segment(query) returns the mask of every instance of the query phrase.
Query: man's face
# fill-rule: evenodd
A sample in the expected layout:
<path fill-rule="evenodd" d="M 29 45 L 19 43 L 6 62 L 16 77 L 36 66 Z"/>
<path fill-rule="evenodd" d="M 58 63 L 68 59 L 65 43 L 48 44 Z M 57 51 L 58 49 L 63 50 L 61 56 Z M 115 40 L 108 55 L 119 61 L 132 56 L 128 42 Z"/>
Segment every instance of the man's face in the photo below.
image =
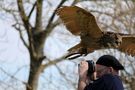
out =
<path fill-rule="evenodd" d="M 96 64 L 96 72 L 97 78 L 99 78 L 103 75 L 108 73 L 109 71 L 109 67 L 104 66 L 102 65 Z"/>

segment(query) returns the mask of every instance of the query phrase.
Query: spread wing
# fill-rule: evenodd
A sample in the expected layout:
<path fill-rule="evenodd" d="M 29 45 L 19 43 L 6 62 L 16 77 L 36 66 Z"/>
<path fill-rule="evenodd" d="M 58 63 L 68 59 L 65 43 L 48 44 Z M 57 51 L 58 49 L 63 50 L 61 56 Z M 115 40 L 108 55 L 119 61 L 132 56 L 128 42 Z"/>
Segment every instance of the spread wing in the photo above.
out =
<path fill-rule="evenodd" d="M 83 9 L 76 6 L 66 6 L 59 8 L 57 11 L 57 13 L 60 17 L 66 26 L 67 28 L 72 34 L 77 35 L 82 34 L 80 33 L 85 33 L 85 34 L 89 33 L 90 36 L 91 34 L 91 37 L 98 37 L 102 35 L 102 32 L 98 26 L 96 22 L 96 20 L 94 16 L 90 13 Z"/>
<path fill-rule="evenodd" d="M 135 37 L 131 36 L 128 36 L 124 37 L 123 35 L 122 39 L 122 43 L 119 48 L 119 50 L 128 54 L 128 55 L 135 56 Z"/>

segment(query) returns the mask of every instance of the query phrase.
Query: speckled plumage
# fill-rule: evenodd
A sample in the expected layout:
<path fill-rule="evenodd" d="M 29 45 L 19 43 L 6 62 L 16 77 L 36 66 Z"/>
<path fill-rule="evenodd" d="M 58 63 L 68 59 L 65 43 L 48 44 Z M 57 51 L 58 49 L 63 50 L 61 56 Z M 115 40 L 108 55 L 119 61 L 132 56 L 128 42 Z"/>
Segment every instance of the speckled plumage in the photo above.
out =
<path fill-rule="evenodd" d="M 72 55 L 74 54 L 72 53 L 78 54 L 78 53 L 82 55 L 87 55 L 89 53 L 93 52 L 95 50 L 101 49 L 114 48 L 126 53 L 133 56 L 135 55 L 135 36 L 131 35 L 117 33 L 109 32 L 103 32 L 99 27 L 96 22 L 96 20 L 94 16 L 89 12 L 79 7 L 75 6 L 66 6 L 59 8 L 57 11 L 57 13 L 67 28 L 71 33 L 75 35 L 79 35 L 81 39 L 81 42 L 75 46 L 69 49 L 69 56 Z"/>

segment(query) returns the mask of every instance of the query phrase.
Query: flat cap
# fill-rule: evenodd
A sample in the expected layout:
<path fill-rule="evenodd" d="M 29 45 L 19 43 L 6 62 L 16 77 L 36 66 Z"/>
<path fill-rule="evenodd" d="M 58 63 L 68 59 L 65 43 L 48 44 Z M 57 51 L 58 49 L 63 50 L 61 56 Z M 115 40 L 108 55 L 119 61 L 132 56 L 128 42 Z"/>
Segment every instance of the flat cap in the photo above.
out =
<path fill-rule="evenodd" d="M 111 67 L 116 70 L 124 70 L 124 68 L 120 62 L 113 56 L 109 55 L 105 55 L 101 56 L 97 61 L 96 64 L 105 65 L 103 66 Z"/>

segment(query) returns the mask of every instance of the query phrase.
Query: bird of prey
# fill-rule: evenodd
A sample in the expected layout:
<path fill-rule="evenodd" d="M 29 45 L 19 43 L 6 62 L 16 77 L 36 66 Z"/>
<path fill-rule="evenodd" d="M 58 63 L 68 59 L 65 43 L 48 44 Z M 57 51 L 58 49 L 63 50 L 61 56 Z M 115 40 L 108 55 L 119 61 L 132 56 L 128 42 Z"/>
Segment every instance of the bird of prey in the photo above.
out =
<path fill-rule="evenodd" d="M 75 46 L 74 46 L 67 51 L 69 51 L 69 55 L 67 55 L 67 57 L 71 57 L 69 56 L 76 54 L 80 54 L 77 56 L 73 58 L 75 58 L 82 55 L 87 55 L 87 54 L 92 52 L 96 50 L 103 49 L 114 48 L 133 56 L 135 55 L 135 37 L 134 35 L 122 34 L 123 33 L 106 32 L 102 31 L 97 24 L 96 21 L 95 17 L 89 12 L 77 6 L 64 6 L 56 10 L 57 15 L 61 18 L 61 19 L 65 25 L 68 30 L 74 35 L 79 35 L 81 39 L 80 43 Z"/>

